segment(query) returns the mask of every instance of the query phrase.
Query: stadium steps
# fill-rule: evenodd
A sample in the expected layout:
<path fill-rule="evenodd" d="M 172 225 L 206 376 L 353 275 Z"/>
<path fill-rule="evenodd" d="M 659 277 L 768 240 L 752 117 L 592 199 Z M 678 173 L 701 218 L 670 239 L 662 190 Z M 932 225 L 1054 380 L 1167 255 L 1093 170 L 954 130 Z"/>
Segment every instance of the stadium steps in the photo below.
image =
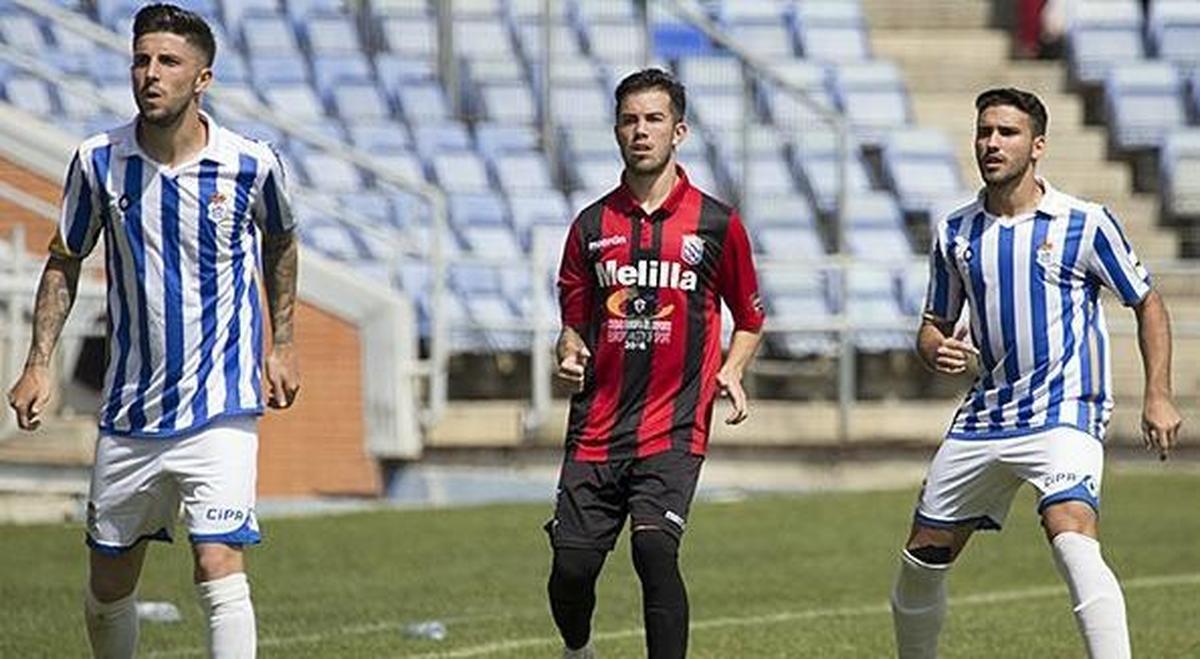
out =
<path fill-rule="evenodd" d="M 871 26 L 890 29 L 969 28 L 987 24 L 992 14 L 991 3 L 987 0 L 923 0 L 919 2 L 898 2 L 894 0 L 859 0 Z"/>

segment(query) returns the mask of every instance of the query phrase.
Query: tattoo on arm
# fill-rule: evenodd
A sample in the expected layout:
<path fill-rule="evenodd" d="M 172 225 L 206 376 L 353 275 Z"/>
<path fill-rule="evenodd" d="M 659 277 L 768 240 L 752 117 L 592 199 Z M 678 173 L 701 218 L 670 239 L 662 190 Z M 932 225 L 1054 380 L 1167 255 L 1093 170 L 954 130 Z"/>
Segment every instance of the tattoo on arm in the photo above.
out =
<path fill-rule="evenodd" d="M 295 305 L 298 264 L 298 248 L 294 233 L 276 235 L 264 234 L 263 248 L 264 280 L 268 305 L 272 322 L 273 342 L 276 345 L 290 344 L 293 339 L 293 317 Z"/>
<path fill-rule="evenodd" d="M 51 256 L 44 269 L 37 292 L 34 314 L 33 335 L 25 367 L 36 366 L 48 366 L 55 346 L 71 310 L 76 294 L 81 265 L 79 260 Z"/>

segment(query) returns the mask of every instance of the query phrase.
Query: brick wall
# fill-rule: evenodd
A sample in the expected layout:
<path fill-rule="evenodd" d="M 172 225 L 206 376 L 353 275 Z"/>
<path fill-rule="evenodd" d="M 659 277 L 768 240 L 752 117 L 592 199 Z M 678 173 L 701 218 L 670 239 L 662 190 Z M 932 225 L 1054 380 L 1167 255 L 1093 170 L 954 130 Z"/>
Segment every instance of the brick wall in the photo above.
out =
<path fill-rule="evenodd" d="M 365 451 L 362 397 L 361 347 L 356 327 L 304 301 L 297 308 L 296 333 L 303 387 L 294 407 L 286 412 L 269 411 L 260 426 L 259 493 L 262 497 L 326 495 L 375 495 L 381 493 L 382 484 L 376 463 Z M 0 235 L 7 234 L 16 223 L 25 227 L 29 252 L 42 257 L 55 229 L 53 223 L 0 199 Z M 60 186 L 0 157 L 0 180 L 53 204 L 60 203 Z"/>

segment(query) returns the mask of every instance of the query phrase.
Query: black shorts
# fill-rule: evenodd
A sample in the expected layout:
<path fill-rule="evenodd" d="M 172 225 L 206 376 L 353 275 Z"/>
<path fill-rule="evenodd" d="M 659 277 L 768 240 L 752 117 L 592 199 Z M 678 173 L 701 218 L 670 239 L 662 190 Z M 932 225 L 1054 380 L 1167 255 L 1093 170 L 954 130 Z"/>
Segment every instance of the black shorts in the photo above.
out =
<path fill-rule="evenodd" d="M 544 525 L 553 547 L 612 550 L 627 516 L 631 519 L 633 527 L 652 526 L 671 534 L 677 541 L 681 539 L 704 458 L 690 453 L 669 451 L 645 458 L 598 462 L 564 461 L 560 477 L 554 518 Z"/>

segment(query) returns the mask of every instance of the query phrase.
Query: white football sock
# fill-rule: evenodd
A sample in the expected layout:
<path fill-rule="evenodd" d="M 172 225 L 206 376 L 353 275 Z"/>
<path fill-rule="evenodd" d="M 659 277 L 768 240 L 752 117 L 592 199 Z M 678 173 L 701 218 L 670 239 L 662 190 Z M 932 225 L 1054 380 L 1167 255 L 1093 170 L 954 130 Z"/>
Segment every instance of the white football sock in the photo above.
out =
<path fill-rule="evenodd" d="M 1116 577 L 1103 560 L 1098 541 L 1080 533 L 1065 532 L 1053 537 L 1052 544 L 1055 561 L 1070 590 L 1076 619 L 1090 659 L 1128 659 L 1131 654 L 1123 595 Z"/>
<path fill-rule="evenodd" d="M 903 659 L 931 659 L 937 656 L 938 638 L 946 612 L 946 590 L 945 579 L 949 564 L 941 565 L 930 564 L 913 557 L 907 550 L 902 552 L 901 566 L 894 585 L 891 601 L 898 658 Z"/>
<path fill-rule="evenodd" d="M 136 608 L 136 590 L 125 597 L 112 602 L 100 602 L 95 596 L 90 586 L 85 586 L 85 618 L 88 635 L 93 654 L 96 659 L 132 659 L 135 655 L 139 629 Z"/>
<path fill-rule="evenodd" d="M 213 659 L 252 659 L 256 653 L 256 626 L 248 581 L 244 573 L 235 573 L 222 578 L 197 584 L 197 590 L 202 607 L 208 619 L 208 635 L 210 655 Z"/>

